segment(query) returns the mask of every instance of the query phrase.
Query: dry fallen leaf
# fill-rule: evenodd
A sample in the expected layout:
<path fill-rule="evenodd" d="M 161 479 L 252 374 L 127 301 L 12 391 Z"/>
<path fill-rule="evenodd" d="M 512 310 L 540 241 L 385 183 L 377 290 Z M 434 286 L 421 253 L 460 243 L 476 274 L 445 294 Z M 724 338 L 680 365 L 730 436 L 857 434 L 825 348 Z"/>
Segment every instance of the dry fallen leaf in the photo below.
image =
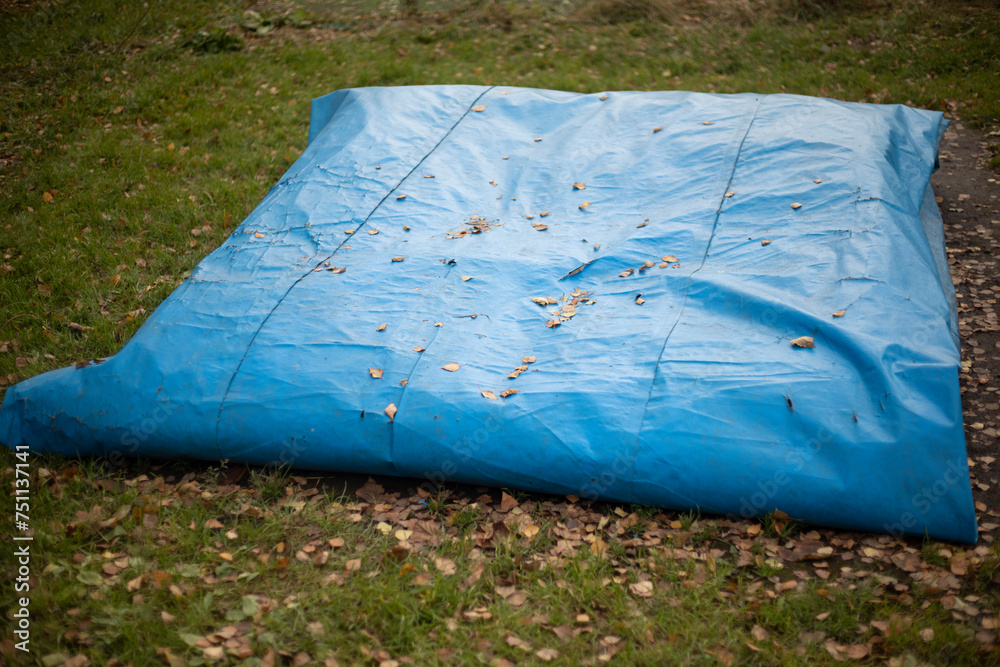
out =
<path fill-rule="evenodd" d="M 435 322 L 434 325 L 436 327 L 442 327 L 443 325 L 443 323 L 441 322 Z"/>
<path fill-rule="evenodd" d="M 426 178 L 435 178 L 435 175 L 431 174 L 424 174 L 423 177 Z"/>
<path fill-rule="evenodd" d="M 702 124 L 705 125 L 711 125 L 714 123 L 710 121 L 703 121 Z"/>
<path fill-rule="evenodd" d="M 523 357 L 522 358 L 522 363 L 527 364 L 535 363 L 537 357 L 533 356 L 525 356 Z"/>
<path fill-rule="evenodd" d="M 461 280 L 464 281 L 468 281 L 472 279 L 472 277 L 470 276 L 461 276 Z"/>
<path fill-rule="evenodd" d="M 441 367 L 443 369 L 452 372 L 457 372 L 460 368 L 460 364 L 455 362 L 451 362 Z"/>
<path fill-rule="evenodd" d="M 670 263 L 679 262 L 678 258 L 672 255 L 666 255 L 662 257 L 661 256 L 662 261 Z"/>
<path fill-rule="evenodd" d="M 559 656 L 559 652 L 557 650 L 550 648 L 542 648 L 534 654 L 540 659 L 547 662 L 553 660 Z"/>
<path fill-rule="evenodd" d="M 586 185 L 584 183 L 578 182 L 574 182 L 573 186 L 574 190 L 581 190 L 586 189 Z"/>
<path fill-rule="evenodd" d="M 794 202 L 790 205 L 792 209 L 798 209 L 802 207 L 802 205 L 801 204 L 797 202 Z"/>
<path fill-rule="evenodd" d="M 485 110 L 487 108 L 486 105 L 477 105 L 471 107 L 471 110 L 477 112 L 481 112 Z"/>
<path fill-rule="evenodd" d="M 817 184 L 822 183 L 823 178 L 817 178 L 812 181 Z"/>
<path fill-rule="evenodd" d="M 631 275 L 634 271 L 634 269 L 630 268 L 619 273 L 619 277 L 627 277 Z"/>
<path fill-rule="evenodd" d="M 790 341 L 792 346 L 799 348 L 815 348 L 814 338 L 810 336 L 801 336 Z"/>
<path fill-rule="evenodd" d="M 257 238 L 263 238 L 267 235 L 266 234 L 259 232 L 255 232 L 254 235 Z"/>
<path fill-rule="evenodd" d="M 379 230 L 375 229 L 371 229 L 373 230 L 368 230 L 368 234 L 373 235 L 377 235 L 379 232 Z"/>
<path fill-rule="evenodd" d="M 846 311 L 845 310 L 841 310 L 833 313 L 832 314 L 833 317 L 842 317 L 845 315 Z"/>
<path fill-rule="evenodd" d="M 578 208 L 581 210 L 583 210 L 590 206 L 590 202 L 588 201 L 583 202 L 585 203 L 580 204 Z"/>
<path fill-rule="evenodd" d="M 551 320 L 546 323 L 546 327 L 549 328 L 555 328 L 559 326 L 560 326 L 561 322 L 557 320 Z"/>
<path fill-rule="evenodd" d="M 379 368 L 375 368 L 369 367 L 368 369 L 371 376 L 376 379 L 381 379 L 383 375 L 383 369 Z"/>
<path fill-rule="evenodd" d="M 670 263 L 666 262 L 662 262 L 657 266 L 661 269 L 664 269 L 668 267 Z"/>
<path fill-rule="evenodd" d="M 387 325 L 386 323 L 382 323 L 376 327 L 376 331 L 383 331 L 386 329 Z"/>
<path fill-rule="evenodd" d="M 403 256 L 397 256 L 392 258 L 391 259 L 392 262 L 400 262 L 404 261 L 405 257 Z"/>
<path fill-rule="evenodd" d="M 521 390 L 513 388 L 509 388 L 500 393 L 500 397 L 506 398 L 512 395 L 519 393 Z"/>
<path fill-rule="evenodd" d="M 550 211 L 544 211 L 539 214 L 541 218 L 542 217 L 545 217 L 549 215 L 550 213 Z"/>
<path fill-rule="evenodd" d="M 494 400 L 498 400 L 498 398 L 494 393 L 493 391 L 487 390 L 482 390 L 481 393 L 484 397 L 490 399 Z"/>
<path fill-rule="evenodd" d="M 536 142 L 538 142 L 542 141 L 542 139 L 541 137 L 537 137 L 533 140 Z"/>
<path fill-rule="evenodd" d="M 770 244 L 771 242 L 771 240 L 769 239 L 765 239 L 760 241 L 762 246 L 766 246 Z"/>
<path fill-rule="evenodd" d="M 652 129 L 652 132 L 655 133 L 659 132 L 662 130 L 662 126 L 657 126 Z"/>
<path fill-rule="evenodd" d="M 352 229 L 347 229 L 346 231 L 345 229 L 345 234 L 349 235 L 353 235 L 354 234 L 356 230 Z"/>
<path fill-rule="evenodd" d="M 637 597 L 646 598 L 652 597 L 654 589 L 654 585 L 652 581 L 641 581 L 629 585 L 629 591 Z"/>
<path fill-rule="evenodd" d="M 395 198 L 398 200 L 402 200 L 406 198 L 406 194 L 401 194 L 403 195 L 399 195 Z"/>
<path fill-rule="evenodd" d="M 602 101 L 609 99 L 607 95 L 603 95 L 598 98 Z"/>
<path fill-rule="evenodd" d="M 638 305 L 642 305 L 645 301 L 645 300 L 641 298 L 641 295 L 637 295 L 635 299 L 635 303 Z"/>
<path fill-rule="evenodd" d="M 548 225 L 547 225 L 540 223 L 533 223 L 532 226 L 533 227 L 538 231 L 543 231 L 548 229 Z"/>
<path fill-rule="evenodd" d="M 646 261 L 643 265 L 639 267 L 639 271 L 644 271 L 656 265 L 653 261 Z"/>
<path fill-rule="evenodd" d="M 413 351 L 418 352 L 422 352 L 426 349 L 425 348 L 420 346 L 417 346 L 413 348 Z"/>
<path fill-rule="evenodd" d="M 327 270 L 335 274 L 341 274 L 347 271 L 346 267 L 329 267 Z"/>
<path fill-rule="evenodd" d="M 397 412 L 397 408 L 394 403 L 390 403 L 384 410 L 385 414 L 389 417 L 390 421 L 394 421 L 394 417 Z M 350 563 L 349 561 L 348 565 L 349 567 Z M 360 566 L 360 560 L 359 563 Z M 347 568 L 350 569 L 350 567 Z"/>

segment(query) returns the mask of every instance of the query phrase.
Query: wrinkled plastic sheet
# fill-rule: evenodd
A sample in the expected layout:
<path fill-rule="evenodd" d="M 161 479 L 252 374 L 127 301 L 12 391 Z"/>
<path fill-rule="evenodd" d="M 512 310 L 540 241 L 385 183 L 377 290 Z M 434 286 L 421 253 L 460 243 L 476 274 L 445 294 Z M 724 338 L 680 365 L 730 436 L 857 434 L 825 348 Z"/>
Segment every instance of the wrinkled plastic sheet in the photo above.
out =
<path fill-rule="evenodd" d="M 100 363 L 46 373 L 8 389 L 0 415 L 0 440 L 62 454 L 214 459 L 416 477 L 433 486 L 449 480 L 748 516 L 780 510 L 809 523 L 974 542 L 977 535 L 963 434 L 955 299 L 944 254 L 942 224 L 929 184 L 943 123 L 941 113 L 788 95 L 715 95 L 671 92 L 580 94 L 516 88 L 426 86 L 343 90 L 313 101 L 308 148 L 250 216 L 155 312 L 118 354 Z M 803 335 L 814 339 L 813 349 L 790 344 Z"/>

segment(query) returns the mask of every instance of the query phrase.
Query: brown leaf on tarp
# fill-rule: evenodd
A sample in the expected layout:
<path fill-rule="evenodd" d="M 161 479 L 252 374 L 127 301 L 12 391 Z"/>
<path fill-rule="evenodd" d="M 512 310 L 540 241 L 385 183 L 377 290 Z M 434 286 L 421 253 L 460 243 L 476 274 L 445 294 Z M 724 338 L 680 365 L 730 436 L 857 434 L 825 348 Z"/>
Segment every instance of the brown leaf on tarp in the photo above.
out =
<path fill-rule="evenodd" d="M 472 279 L 472 276 L 461 276 L 461 279 L 464 283 L 464 281 L 468 281 Z"/>
<path fill-rule="evenodd" d="M 586 189 L 586 185 L 584 183 L 576 182 L 573 185 L 573 189 L 576 190 L 582 190 Z"/>
<path fill-rule="evenodd" d="M 400 385 L 404 387 L 408 384 L 408 378 L 404 378 L 400 380 Z"/>
<path fill-rule="evenodd" d="M 645 261 L 639 268 L 639 272 L 644 271 L 655 266 L 655 263 L 652 261 Z"/>
<path fill-rule="evenodd" d="M 425 348 L 421 346 L 415 346 L 412 350 L 418 353 L 425 351 Z"/>
<path fill-rule="evenodd" d="M 550 213 L 550 211 L 544 211 L 539 214 L 541 218 L 542 217 L 545 217 L 549 215 Z"/>
<path fill-rule="evenodd" d="M 543 231 L 548 229 L 548 225 L 547 225 L 540 223 L 533 223 L 532 226 L 533 227 L 538 231 Z"/>
<path fill-rule="evenodd" d="M 373 378 L 378 379 L 382 378 L 383 374 L 383 369 L 379 368 L 375 368 L 369 367 L 368 369 L 370 374 Z"/>
<path fill-rule="evenodd" d="M 813 179 L 813 182 L 817 184 L 824 182 L 822 178 L 816 178 L 818 179 Z"/>
<path fill-rule="evenodd" d="M 267 235 L 266 234 L 259 232 L 255 232 L 254 235 L 257 238 L 263 238 Z"/>
<path fill-rule="evenodd" d="M 405 194 L 401 194 L 403 195 L 399 195 L 395 198 L 398 200 L 402 200 L 405 199 L 407 195 Z"/>
<path fill-rule="evenodd" d="M 375 229 L 370 229 L 372 230 L 368 230 L 368 234 L 373 236 L 378 234 L 379 232 L 379 230 Z"/>
<path fill-rule="evenodd" d="M 441 367 L 444 370 L 452 372 L 457 372 L 460 368 L 460 364 L 453 362 L 449 362 L 449 363 Z"/>
<path fill-rule="evenodd" d="M 810 336 L 802 336 L 791 340 L 790 342 L 793 347 L 800 348 L 815 348 L 814 338 Z"/>
<path fill-rule="evenodd" d="M 642 305 L 645 301 L 646 300 L 642 299 L 641 295 L 637 295 L 635 299 L 635 303 L 638 305 Z"/>
<path fill-rule="evenodd" d="M 561 322 L 557 320 L 551 320 L 546 323 L 546 327 L 549 328 L 555 328 L 559 326 L 560 326 Z"/>
<path fill-rule="evenodd" d="M 792 209 L 796 210 L 802 207 L 802 205 L 801 204 L 797 202 L 794 202 L 790 205 Z"/>
<path fill-rule="evenodd" d="M 527 364 L 535 363 L 537 357 L 533 356 L 525 356 L 523 357 L 522 358 L 522 363 Z"/>
<path fill-rule="evenodd" d="M 630 268 L 618 273 L 619 277 L 627 277 L 633 274 L 635 270 L 631 268 Z"/>
<path fill-rule="evenodd" d="M 580 204 L 578 208 L 581 210 L 583 210 L 590 206 L 590 202 L 588 201 L 583 202 L 585 203 Z"/>
<path fill-rule="evenodd" d="M 502 496 L 500 506 L 498 512 L 505 513 L 519 506 L 519 502 L 507 493 L 502 491 Z"/>
<path fill-rule="evenodd" d="M 833 313 L 832 314 L 833 317 L 842 317 L 845 315 L 846 311 L 845 310 L 841 310 Z"/>
<path fill-rule="evenodd" d="M 598 98 L 602 101 L 609 99 L 607 95 L 603 95 Z"/>
<path fill-rule="evenodd" d="M 490 399 L 494 400 L 498 400 L 498 398 L 493 391 L 487 390 L 482 390 L 481 393 L 484 397 Z"/>
<path fill-rule="evenodd" d="M 733 197 L 735 194 L 735 192 L 733 191 L 729 191 L 724 194 L 724 197 L 729 198 Z"/>
<path fill-rule="evenodd" d="M 405 260 L 405 256 L 396 256 L 391 258 L 392 263 L 393 262 L 401 262 Z"/>
<path fill-rule="evenodd" d="M 770 244 L 771 242 L 771 240 L 769 239 L 765 239 L 760 242 L 762 246 L 766 246 Z"/>
<path fill-rule="evenodd" d="M 383 331 L 386 329 L 387 325 L 386 323 L 381 323 L 383 324 L 379 324 L 376 328 L 376 331 Z"/>
<path fill-rule="evenodd" d="M 665 262 L 672 263 L 678 262 L 679 260 L 676 256 L 670 255 L 666 255 L 662 257 L 661 256 L 661 260 Z"/>
<path fill-rule="evenodd" d="M 342 268 L 334 267 L 329 267 L 327 270 L 335 274 L 341 274 L 347 271 L 346 267 L 340 267 Z"/>
<path fill-rule="evenodd" d="M 486 107 L 486 105 L 477 105 L 471 107 L 471 110 L 475 112 L 480 112 L 485 111 Z"/>
<path fill-rule="evenodd" d="M 652 129 L 652 132 L 655 133 L 659 132 L 662 130 L 662 126 L 657 126 Z"/>
<path fill-rule="evenodd" d="M 394 417 L 397 412 L 397 408 L 394 403 L 390 403 L 385 409 L 384 411 L 387 416 L 389 416 L 391 422 L 394 421 Z"/>

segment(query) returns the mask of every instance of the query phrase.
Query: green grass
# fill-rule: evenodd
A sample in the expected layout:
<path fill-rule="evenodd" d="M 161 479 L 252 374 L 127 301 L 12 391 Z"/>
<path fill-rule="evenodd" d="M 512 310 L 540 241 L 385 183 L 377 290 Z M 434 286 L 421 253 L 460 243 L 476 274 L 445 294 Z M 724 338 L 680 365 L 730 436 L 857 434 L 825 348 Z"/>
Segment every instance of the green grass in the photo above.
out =
<path fill-rule="evenodd" d="M 41 372 L 115 353 L 157 306 L 246 216 L 305 148 L 310 98 L 350 86 L 456 83 L 514 85 L 592 92 L 615 89 L 784 92 L 940 109 L 986 131 L 1000 126 L 1000 9 L 987 3 L 784 0 L 780 2 L 665 0 L 529 4 L 424 2 L 415 16 L 400 16 L 401 5 L 369 2 L 303 3 L 315 30 L 292 26 L 292 4 L 257 7 L 277 28 L 260 37 L 239 28 L 245 4 L 172 0 L 114 4 L 82 0 L 36 5 L 0 18 L 0 389 Z M 812 563 L 785 563 L 774 551 L 809 528 L 769 517 L 752 537 L 740 522 L 642 507 L 555 511 L 528 494 L 515 494 L 538 533 L 485 539 L 497 522 L 495 508 L 451 492 L 411 501 L 410 513 L 439 527 L 441 543 L 395 552 L 403 523 L 332 489 L 311 496 L 287 471 L 250 471 L 238 489 L 219 486 L 235 463 L 199 468 L 196 480 L 154 483 L 169 472 L 146 460 L 116 469 L 107 462 L 33 461 L 32 513 L 36 531 L 32 608 L 34 657 L 85 654 L 96 664 L 199 664 L 210 659 L 194 641 L 235 624 L 252 655 L 240 664 L 259 665 L 271 648 L 289 663 L 300 652 L 349 664 L 410 657 L 417 663 L 540 662 L 539 649 L 557 649 L 560 665 L 592 661 L 613 652 L 617 661 L 651 664 L 817 664 L 855 644 L 901 664 L 984 664 L 981 620 L 999 609 L 997 549 L 979 555 L 955 590 L 924 587 L 899 570 L 885 558 L 829 561 L 827 582 Z M 933 571 L 947 572 L 958 556 L 956 546 L 907 542 Z M 13 483 L 14 455 L 3 450 L 4 483 Z M 512 585 L 527 598 L 518 606 L 496 591 Z M 910 620 L 887 634 L 870 625 L 902 617 Z M 810 575 L 795 590 L 775 591 L 799 572 Z M 592 539 L 565 551 L 566 532 Z M 9 587 L 0 592 L 0 609 L 15 604 Z M 454 561 L 455 574 L 442 573 L 438 559 Z M 7 549 L 1 562 L 6 573 L 15 567 Z M 959 605 L 979 607 L 975 618 Z"/>
<path fill-rule="evenodd" d="M 560 664 L 579 664 L 610 656 L 627 663 L 808 665 L 828 662 L 831 651 L 862 650 L 875 656 L 941 664 L 986 664 L 974 636 L 977 620 L 955 622 L 942 591 L 919 585 L 879 559 L 872 564 L 850 563 L 870 576 L 857 578 L 840 572 L 842 546 L 829 561 L 830 579 L 819 579 L 812 564 L 786 562 L 764 570 L 738 565 L 737 548 L 751 523 L 715 518 L 712 542 L 672 539 L 685 531 L 667 526 L 683 517 L 658 513 L 664 536 L 637 538 L 649 547 L 636 551 L 628 534 L 616 536 L 618 524 L 597 511 L 526 498 L 521 505 L 539 531 L 499 533 L 497 504 L 472 507 L 460 493 L 444 517 L 406 497 L 369 504 L 356 497 L 318 492 L 309 481 L 255 470 L 242 486 L 219 486 L 219 468 L 195 463 L 183 476 L 151 462 L 143 473 L 88 460 L 74 462 L 50 457 L 33 461 L 32 515 L 34 522 L 32 608 L 34 659 L 51 665 L 78 653 L 98 664 L 262 664 L 270 649 L 291 659 L 303 651 L 320 664 L 329 657 L 343 664 L 410 658 L 417 664 L 540 661 L 538 650 L 555 649 Z M 1000 595 L 992 582 L 979 594 L 951 591 L 995 617 Z M 418 536 L 396 532 L 413 519 L 434 527 Z M 4 483 L 13 482 L 13 454 L 1 453 Z M 235 640 L 219 659 L 206 649 L 224 645 L 216 632 Z M 999 563 L 995 553 L 978 566 L 992 574 Z M 606 551 L 590 547 L 595 535 L 609 542 Z M 774 549 L 775 541 L 757 537 L 759 549 Z M 13 604 L 6 589 L 0 596 L 7 608 Z M 906 581 L 905 596 L 891 586 Z"/>

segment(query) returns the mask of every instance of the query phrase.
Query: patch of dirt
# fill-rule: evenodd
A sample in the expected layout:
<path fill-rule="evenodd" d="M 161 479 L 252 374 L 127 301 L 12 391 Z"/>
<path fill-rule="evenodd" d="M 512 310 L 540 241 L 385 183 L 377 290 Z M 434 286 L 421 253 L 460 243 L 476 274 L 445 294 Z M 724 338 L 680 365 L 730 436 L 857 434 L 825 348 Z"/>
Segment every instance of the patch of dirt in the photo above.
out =
<path fill-rule="evenodd" d="M 940 150 L 940 170 L 931 178 L 944 221 L 949 263 L 958 298 L 963 367 L 961 391 L 974 498 L 991 508 L 1000 507 L 1000 463 L 993 460 L 1000 457 L 1000 320 L 997 310 L 1000 297 L 1000 273 L 997 268 L 1000 251 L 1000 176 L 989 169 L 988 162 L 991 156 L 987 139 L 954 121 L 944 136 Z M 983 536 L 988 542 L 992 536 Z"/>

